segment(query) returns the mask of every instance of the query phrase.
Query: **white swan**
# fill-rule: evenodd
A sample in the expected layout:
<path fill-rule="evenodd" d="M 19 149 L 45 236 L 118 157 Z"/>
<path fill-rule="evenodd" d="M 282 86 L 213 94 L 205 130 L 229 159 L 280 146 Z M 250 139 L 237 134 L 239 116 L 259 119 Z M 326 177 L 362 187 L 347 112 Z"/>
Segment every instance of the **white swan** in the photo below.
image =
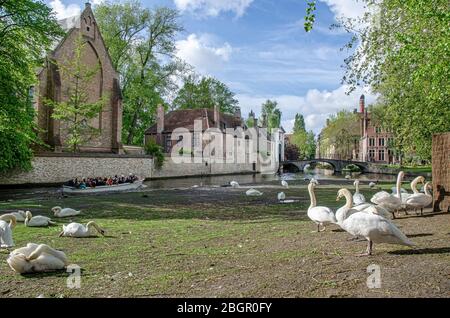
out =
<path fill-rule="evenodd" d="M 60 237 L 64 236 L 69 237 L 75 237 L 79 238 L 86 237 L 90 237 L 94 236 L 92 233 L 94 228 L 99 234 L 104 235 L 105 231 L 97 225 L 94 221 L 90 221 L 85 226 L 81 224 L 77 223 L 71 223 L 67 225 L 63 225 L 63 230 L 59 235 Z"/>
<path fill-rule="evenodd" d="M 18 212 L 12 212 L 7 214 L 11 214 L 15 216 L 16 220 L 16 222 L 24 222 L 24 221 L 26 217 L 26 215 L 25 211 L 21 210 L 16 211 Z"/>
<path fill-rule="evenodd" d="M 352 178 L 351 177 L 350 175 L 346 175 L 345 178 L 346 179 L 348 180 Z"/>
<path fill-rule="evenodd" d="M 16 225 L 16 219 L 14 215 L 12 214 L 5 214 L 0 216 L 0 247 L 3 248 L 8 248 L 14 246 L 14 243 L 12 235 L 12 230 Z"/>
<path fill-rule="evenodd" d="M 58 206 L 56 206 L 51 209 L 54 214 L 55 217 L 60 217 L 58 218 L 73 216 L 79 215 L 81 212 L 82 211 L 78 211 L 71 208 L 62 208 Z"/>
<path fill-rule="evenodd" d="M 359 192 L 359 180 L 355 180 L 354 183 L 355 188 L 355 192 L 353 196 L 353 202 L 355 205 L 359 205 L 365 203 L 366 201 L 364 195 Z"/>
<path fill-rule="evenodd" d="M 378 192 L 371 198 L 371 202 L 381 206 L 386 209 L 392 213 L 393 218 L 395 218 L 395 212 L 402 208 L 401 192 L 400 190 L 402 181 L 404 176 L 404 172 L 400 171 L 397 178 L 396 188 L 397 192 L 396 194 L 391 194 L 385 191 Z"/>
<path fill-rule="evenodd" d="M 286 188 L 289 188 L 288 182 L 284 180 L 282 180 L 281 183 L 282 186 Z"/>
<path fill-rule="evenodd" d="M 310 219 L 317 224 L 317 232 L 325 231 L 325 226 L 331 223 L 337 223 L 336 217 L 331 209 L 327 207 L 321 206 L 317 206 L 314 190 L 315 187 L 318 182 L 314 180 L 314 181 L 310 182 L 308 186 L 308 190 L 310 197 L 311 203 L 308 209 L 307 214 Z M 324 226 L 322 230 L 320 230 L 320 225 Z"/>
<path fill-rule="evenodd" d="M 430 182 L 427 182 L 424 187 L 424 192 L 426 193 L 421 193 L 419 192 L 408 197 L 405 201 L 406 206 L 414 209 L 415 210 L 419 208 L 421 209 L 421 215 L 423 215 L 423 208 L 424 208 L 431 204 L 433 200 L 432 196 L 428 191 L 429 187 L 431 187 L 431 186 Z"/>
<path fill-rule="evenodd" d="M 372 251 L 373 243 L 379 243 L 396 244 L 410 246 L 416 245 L 410 241 L 394 224 L 382 216 L 375 214 L 376 210 L 372 207 L 370 207 L 364 211 L 352 213 L 352 209 L 343 212 L 343 219 L 339 225 L 346 231 L 352 235 L 358 237 L 365 237 L 368 241 L 367 252 L 359 255 L 364 256 L 372 255 Z"/>
<path fill-rule="evenodd" d="M 50 225 L 54 225 L 57 223 L 52 221 L 51 220 L 51 219 L 47 217 L 39 215 L 37 216 L 32 216 L 31 212 L 29 211 L 26 212 L 25 226 L 32 227 L 45 227 Z"/>
<path fill-rule="evenodd" d="M 56 250 L 45 244 L 40 244 L 28 243 L 26 247 L 19 248 L 11 252 L 7 260 L 7 262 L 12 269 L 20 274 L 38 272 L 46 272 L 64 269 L 68 264 L 66 255 L 61 251 Z"/>
<path fill-rule="evenodd" d="M 376 187 L 376 183 L 374 182 L 370 182 L 369 185 L 370 188 L 372 189 Z"/>
<path fill-rule="evenodd" d="M 252 188 L 252 189 L 247 190 L 246 193 L 247 196 L 262 196 L 263 194 L 263 193 L 257 190 Z"/>
<path fill-rule="evenodd" d="M 279 201 L 284 201 L 286 198 L 286 196 L 284 192 L 279 192 L 281 193 L 278 193 L 277 197 Z"/>
<path fill-rule="evenodd" d="M 237 181 L 231 181 L 230 184 L 232 188 L 239 188 L 240 185 L 239 184 Z"/>

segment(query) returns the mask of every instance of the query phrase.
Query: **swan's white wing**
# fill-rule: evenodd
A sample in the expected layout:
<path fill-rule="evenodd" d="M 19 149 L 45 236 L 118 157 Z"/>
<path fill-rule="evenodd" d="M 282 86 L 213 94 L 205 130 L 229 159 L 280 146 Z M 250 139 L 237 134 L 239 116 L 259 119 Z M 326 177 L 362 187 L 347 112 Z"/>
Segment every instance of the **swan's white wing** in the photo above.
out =
<path fill-rule="evenodd" d="M 385 191 L 381 191 L 376 193 L 375 193 L 370 200 L 372 203 L 379 204 L 380 200 L 386 197 L 390 196 L 391 195 L 387 192 Z"/>
<path fill-rule="evenodd" d="M 358 205 L 362 204 L 366 202 L 366 200 L 363 194 L 359 193 L 355 193 L 353 196 L 353 203 L 354 205 Z"/>
<path fill-rule="evenodd" d="M 313 221 L 321 223 L 328 223 L 326 222 L 333 223 L 337 223 L 336 217 L 331 209 L 327 207 L 320 206 L 316 206 L 308 210 L 308 215 Z"/>
<path fill-rule="evenodd" d="M 424 194 L 419 193 L 411 196 L 405 200 L 405 202 L 408 206 L 419 207 L 425 207 L 432 203 L 432 197 Z"/>

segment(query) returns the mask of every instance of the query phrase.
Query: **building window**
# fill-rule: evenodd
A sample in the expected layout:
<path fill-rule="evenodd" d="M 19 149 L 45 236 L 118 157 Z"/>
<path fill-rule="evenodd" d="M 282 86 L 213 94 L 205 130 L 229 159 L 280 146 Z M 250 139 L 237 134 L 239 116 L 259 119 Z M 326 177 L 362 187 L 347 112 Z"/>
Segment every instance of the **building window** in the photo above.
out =
<path fill-rule="evenodd" d="M 379 146 L 384 147 L 385 145 L 385 139 L 383 138 L 379 138 Z"/>
<path fill-rule="evenodd" d="M 172 144 L 171 137 L 171 135 L 169 134 L 165 136 L 165 152 L 168 153 L 170 152 Z"/>
<path fill-rule="evenodd" d="M 376 127 L 376 133 L 379 134 L 383 131 L 382 130 L 381 127 Z"/>
<path fill-rule="evenodd" d="M 370 147 L 374 147 L 375 145 L 375 139 L 373 138 L 369 138 L 369 145 Z"/>
<path fill-rule="evenodd" d="M 369 161 L 373 161 L 375 157 L 375 151 L 374 149 L 370 149 L 369 152 Z"/>
<path fill-rule="evenodd" d="M 385 161 L 385 151 L 383 150 L 379 150 L 379 161 Z"/>

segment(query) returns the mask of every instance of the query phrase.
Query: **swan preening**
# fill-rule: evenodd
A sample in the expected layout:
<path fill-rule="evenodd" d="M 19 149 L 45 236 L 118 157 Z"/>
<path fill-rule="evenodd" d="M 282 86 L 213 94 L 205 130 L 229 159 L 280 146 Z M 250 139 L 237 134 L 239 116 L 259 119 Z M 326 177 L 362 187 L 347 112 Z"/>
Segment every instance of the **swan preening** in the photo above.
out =
<path fill-rule="evenodd" d="M 26 247 L 19 248 L 11 252 L 7 260 L 7 262 L 13 270 L 21 274 L 37 272 L 46 272 L 64 269 L 68 264 L 66 255 L 61 251 L 56 250 L 45 244 L 40 244 L 28 243 Z"/>
<path fill-rule="evenodd" d="M 352 200 L 351 193 L 346 189 L 339 190 L 337 200 L 338 200 L 343 196 L 345 196 L 347 201 L 344 209 L 341 210 L 341 213 L 337 213 L 336 217 L 341 228 L 354 236 L 367 238 L 368 244 L 366 253 L 360 254 L 361 256 L 366 255 L 372 255 L 373 243 L 382 243 L 403 245 L 410 246 L 410 247 L 415 245 L 391 222 L 385 218 L 377 214 L 377 210 L 374 206 L 370 206 L 366 210 L 358 211 L 352 209 Z"/>
<path fill-rule="evenodd" d="M 331 223 L 337 223 L 336 217 L 331 209 L 327 207 L 321 206 L 317 206 L 316 197 L 315 198 L 314 188 L 319 183 L 315 180 L 309 183 L 308 187 L 311 203 L 308 209 L 307 214 L 310 219 L 317 224 L 317 232 L 325 231 L 325 226 Z M 324 227 L 320 230 L 320 226 Z"/>
<path fill-rule="evenodd" d="M 50 225 L 56 225 L 56 222 L 51 221 L 51 219 L 47 217 L 39 215 L 37 216 L 32 216 L 31 212 L 29 211 L 26 212 L 25 226 L 32 227 L 46 227 Z"/>
<path fill-rule="evenodd" d="M 79 215 L 81 212 L 82 211 L 78 211 L 71 208 L 62 208 L 58 206 L 56 206 L 51 209 L 54 214 L 55 217 L 60 217 L 58 218 L 73 216 Z"/>
<path fill-rule="evenodd" d="M 281 183 L 282 186 L 286 188 L 289 188 L 288 182 L 284 180 L 282 180 Z"/>
<path fill-rule="evenodd" d="M 355 192 L 353 196 L 353 202 L 355 205 L 359 205 L 365 203 L 366 201 L 364 195 L 359 192 L 359 180 L 355 180 L 354 183 L 355 188 Z"/>
<path fill-rule="evenodd" d="M 81 224 L 77 223 L 71 223 L 67 225 L 63 225 L 63 230 L 59 235 L 60 237 L 64 236 L 69 237 L 75 237 L 80 238 L 85 237 L 89 237 L 96 236 L 93 234 L 93 230 L 96 230 L 99 234 L 104 235 L 105 231 L 97 225 L 94 221 L 90 221 L 85 226 Z"/>
<path fill-rule="evenodd" d="M 236 181 L 231 181 L 230 184 L 231 187 L 234 188 L 239 188 L 239 183 Z"/>
<path fill-rule="evenodd" d="M 16 219 L 14 215 L 12 214 L 5 214 L 0 216 L 0 247 L 3 248 L 8 248 L 14 246 L 14 243 L 12 235 L 12 230 L 16 225 Z"/>
<path fill-rule="evenodd" d="M 263 193 L 257 190 L 252 188 L 252 189 L 247 190 L 246 193 L 247 196 L 262 196 L 263 194 Z"/>
<path fill-rule="evenodd" d="M 415 210 L 417 209 L 421 209 L 421 215 L 423 215 L 423 208 L 424 208 L 431 204 L 433 200 L 431 195 L 428 191 L 428 190 L 431 186 L 430 182 L 427 182 L 424 187 L 424 193 L 417 192 L 406 198 L 405 203 L 407 207 L 412 208 Z"/>

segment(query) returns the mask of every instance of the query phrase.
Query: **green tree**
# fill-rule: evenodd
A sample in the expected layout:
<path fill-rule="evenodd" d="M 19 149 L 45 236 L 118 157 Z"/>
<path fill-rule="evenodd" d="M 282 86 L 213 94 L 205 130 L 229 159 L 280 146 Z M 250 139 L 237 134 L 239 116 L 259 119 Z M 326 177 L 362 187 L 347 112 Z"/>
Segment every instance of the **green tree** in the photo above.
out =
<path fill-rule="evenodd" d="M 179 22 L 179 16 L 177 11 L 169 8 L 161 7 L 153 9 L 144 8 L 141 3 L 135 0 L 119 3 L 105 2 L 95 8 L 96 18 L 103 35 L 104 39 L 112 60 L 121 77 L 123 100 L 123 140 L 128 144 L 142 145 L 145 130 L 154 123 L 157 104 L 163 103 L 164 98 L 177 88 L 176 83 L 176 77 L 179 73 L 183 74 L 188 67 L 176 58 L 175 36 L 184 29 Z"/>
<path fill-rule="evenodd" d="M 295 117 L 294 125 L 293 130 L 294 133 L 298 132 L 302 132 L 306 131 L 304 117 L 302 114 L 296 114 Z"/>
<path fill-rule="evenodd" d="M 53 108 L 52 117 L 64 123 L 67 130 L 68 136 L 66 142 L 69 149 L 73 152 L 79 151 L 81 145 L 89 141 L 94 137 L 98 135 L 99 130 L 92 126 L 90 122 L 93 118 L 97 117 L 104 105 L 107 97 L 105 96 L 94 102 L 90 102 L 88 93 L 90 85 L 93 85 L 93 81 L 100 70 L 100 64 L 93 68 L 85 64 L 83 57 L 87 43 L 81 35 L 75 40 L 75 47 L 73 57 L 57 64 L 60 73 L 62 78 L 67 85 L 66 91 L 64 93 L 67 101 L 57 102 L 50 100 L 46 100 L 45 103 Z"/>
<path fill-rule="evenodd" d="M 0 172 L 5 172 L 16 168 L 28 170 L 31 166 L 32 151 L 30 146 L 38 141 L 35 133 L 34 116 L 35 115 L 30 94 L 30 87 L 36 82 L 35 69 L 42 65 L 42 58 L 55 40 L 64 34 L 50 10 L 42 1 L 20 0 L 0 0 L 0 7 Z"/>
<path fill-rule="evenodd" d="M 315 136 L 312 131 L 307 131 L 305 126 L 304 117 L 302 114 L 296 114 L 295 118 L 293 131 L 292 142 L 297 148 L 299 152 L 299 157 L 309 159 L 315 157 L 316 147 Z"/>
<path fill-rule="evenodd" d="M 227 86 L 227 85 L 212 77 L 201 77 L 200 79 L 195 75 L 190 75 L 185 78 L 183 87 L 179 91 L 173 103 L 174 107 L 180 109 L 210 108 L 210 109 L 217 105 L 221 112 L 232 114 L 236 112 L 238 105 L 238 101 L 235 99 L 234 94 Z"/>
<path fill-rule="evenodd" d="M 267 127 L 269 130 L 276 128 L 280 128 L 281 124 L 281 118 L 282 114 L 280 110 L 278 108 L 278 103 L 277 101 L 267 100 L 266 102 L 262 104 L 261 118 L 261 122 L 263 126 Z"/>

